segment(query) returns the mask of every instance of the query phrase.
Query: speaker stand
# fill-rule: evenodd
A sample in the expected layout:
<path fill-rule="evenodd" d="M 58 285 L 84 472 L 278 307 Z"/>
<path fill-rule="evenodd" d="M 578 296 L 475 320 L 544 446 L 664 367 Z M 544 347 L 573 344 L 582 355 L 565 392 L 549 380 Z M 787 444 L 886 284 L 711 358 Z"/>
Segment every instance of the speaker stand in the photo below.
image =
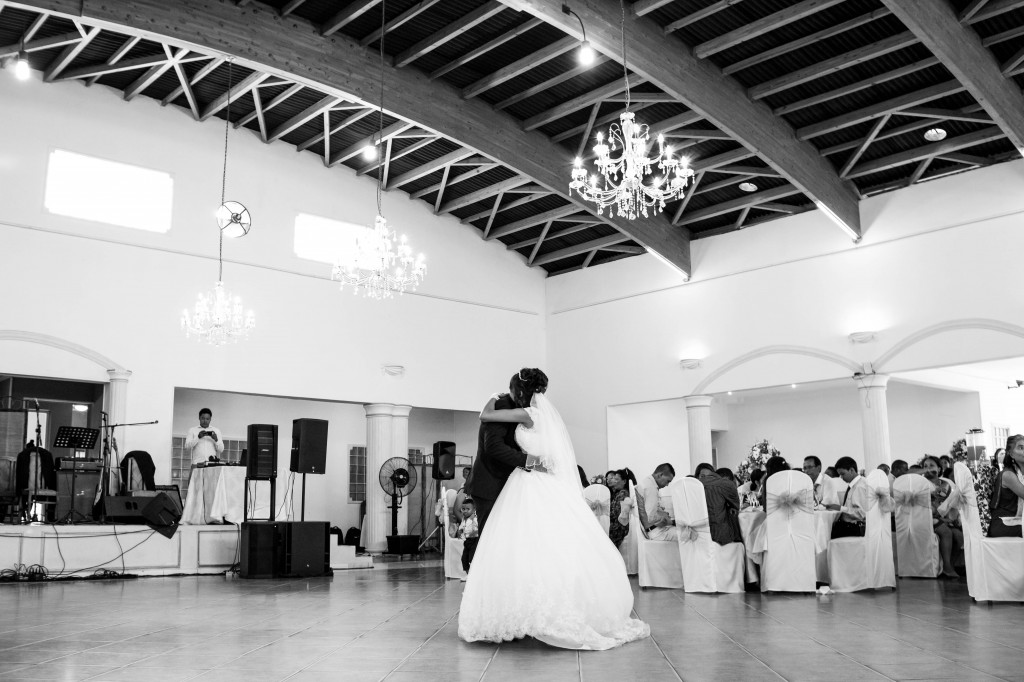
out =
<path fill-rule="evenodd" d="M 305 502 L 306 478 L 306 474 L 307 473 L 303 472 L 302 477 L 302 484 L 301 507 L 301 514 L 300 519 L 303 523 L 305 520 Z"/>

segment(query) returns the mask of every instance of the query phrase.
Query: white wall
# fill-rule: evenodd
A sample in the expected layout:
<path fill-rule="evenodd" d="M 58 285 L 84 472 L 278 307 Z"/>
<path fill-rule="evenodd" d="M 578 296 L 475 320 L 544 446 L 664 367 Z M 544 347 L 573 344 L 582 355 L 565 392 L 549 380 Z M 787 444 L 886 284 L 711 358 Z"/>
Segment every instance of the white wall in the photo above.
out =
<path fill-rule="evenodd" d="M 685 405 L 681 399 L 638 404 L 610 406 L 607 411 L 608 455 L 607 467 L 601 461 L 599 453 L 581 451 L 580 446 L 576 447 L 577 459 L 590 477 L 612 469 L 631 468 L 638 477 L 652 473 L 657 466 L 665 462 L 671 463 L 679 475 L 691 472 L 696 463 L 691 463 L 688 446 L 688 432 Z"/>

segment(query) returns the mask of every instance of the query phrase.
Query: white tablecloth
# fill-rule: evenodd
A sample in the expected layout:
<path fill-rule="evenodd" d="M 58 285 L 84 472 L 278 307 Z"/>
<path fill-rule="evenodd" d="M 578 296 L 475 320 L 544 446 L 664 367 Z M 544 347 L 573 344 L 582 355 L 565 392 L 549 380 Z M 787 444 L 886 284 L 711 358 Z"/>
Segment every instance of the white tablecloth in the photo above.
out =
<path fill-rule="evenodd" d="M 746 552 L 746 569 L 748 582 L 755 582 L 758 578 L 757 566 L 761 564 L 762 558 L 766 543 L 765 523 L 766 513 L 761 510 L 756 511 L 741 511 L 738 516 L 740 528 Z M 826 554 L 833 524 L 839 513 L 838 511 L 818 510 L 814 512 L 815 526 L 815 552 L 820 563 L 820 555 Z M 827 581 L 827 565 L 824 581 Z"/>
<path fill-rule="evenodd" d="M 238 466 L 197 467 L 192 470 L 187 496 L 180 523 L 197 525 L 230 523 L 239 524 L 244 520 L 244 501 L 246 468 Z M 267 518 L 269 509 L 269 483 L 261 481 L 251 483 L 250 499 L 251 517 L 259 519 Z"/>

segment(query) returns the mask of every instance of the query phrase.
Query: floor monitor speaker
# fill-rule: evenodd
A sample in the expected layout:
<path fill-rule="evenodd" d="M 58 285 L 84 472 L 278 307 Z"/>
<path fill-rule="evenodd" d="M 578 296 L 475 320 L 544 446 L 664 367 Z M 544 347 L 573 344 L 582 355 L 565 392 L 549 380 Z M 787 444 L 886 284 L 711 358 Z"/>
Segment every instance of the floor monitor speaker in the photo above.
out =
<path fill-rule="evenodd" d="M 181 509 L 173 498 L 165 492 L 159 492 L 149 500 L 142 510 L 142 516 L 148 526 L 154 530 L 168 538 L 172 538 L 178 527 L 181 516 Z"/>
<path fill-rule="evenodd" d="M 138 524 L 143 526 L 146 522 L 141 511 L 150 502 L 150 498 L 140 497 L 106 495 L 104 499 L 105 518 L 109 522 L 124 524 Z"/>
<path fill-rule="evenodd" d="M 248 428 L 247 449 L 247 475 L 248 479 L 267 480 L 275 479 L 277 474 L 277 441 L 278 429 L 277 425 L 259 424 L 250 424 Z"/>
<path fill-rule="evenodd" d="M 290 471 L 298 473 L 321 474 L 325 472 L 328 426 L 328 421 L 319 419 L 302 418 L 293 420 Z"/>

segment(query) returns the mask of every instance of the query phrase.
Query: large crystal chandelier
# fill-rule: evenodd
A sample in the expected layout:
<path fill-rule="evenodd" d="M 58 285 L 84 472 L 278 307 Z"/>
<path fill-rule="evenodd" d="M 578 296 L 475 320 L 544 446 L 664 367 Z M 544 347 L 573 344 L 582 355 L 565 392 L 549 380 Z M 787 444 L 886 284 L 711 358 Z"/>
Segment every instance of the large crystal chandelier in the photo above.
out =
<path fill-rule="evenodd" d="M 221 205 L 217 212 L 219 242 L 218 263 L 218 278 L 212 291 L 199 294 L 194 309 L 182 312 L 181 325 L 187 337 L 197 336 L 199 340 L 218 346 L 246 337 L 255 326 L 255 317 L 252 310 L 245 311 L 240 297 L 231 295 L 223 287 L 223 243 L 225 234 L 230 237 L 243 236 L 248 233 L 251 222 L 248 210 L 241 203 L 225 200 L 228 141 L 228 131 L 230 124 L 231 84 L 231 59 L 228 63 L 228 85 L 225 122 L 225 134 L 222 182 Z"/>
<path fill-rule="evenodd" d="M 620 1 L 622 12 L 621 37 L 626 100 L 626 110 L 619 117 L 620 123 L 610 125 L 607 144 L 601 132 L 597 133 L 594 148 L 595 164 L 601 176 L 592 175 L 589 180 L 581 158 L 575 159 L 569 191 L 574 190 L 583 198 L 596 204 L 600 216 L 606 207 L 610 207 L 610 214 L 632 219 L 642 215 L 647 218 L 649 207 L 655 215 L 665 208 L 666 202 L 680 198 L 693 173 L 686 158 L 675 158 L 671 147 L 664 144 L 664 135 L 658 135 L 658 155 L 652 158 L 648 156 L 649 125 L 637 123 L 633 112 L 629 111 L 630 99 L 625 36 L 625 5 Z M 646 181 L 655 166 L 663 174 Z M 621 155 L 612 159 L 611 152 L 621 149 Z"/>
<path fill-rule="evenodd" d="M 331 279 L 339 282 L 342 290 L 347 284 L 353 288 L 353 294 L 362 289 L 364 296 L 376 299 L 391 298 L 395 292 L 400 294 L 408 290 L 415 290 L 425 276 L 426 266 L 423 254 L 413 257 L 412 250 L 403 234 L 400 238 L 388 225 L 382 211 L 383 165 L 388 160 L 382 159 L 378 167 L 376 192 L 377 210 L 373 229 L 357 239 L 355 251 L 339 261 L 332 270 Z M 385 8 L 386 2 L 381 1 L 380 72 L 380 104 L 378 122 L 377 146 L 383 143 L 384 84 L 385 66 L 384 62 Z"/>

